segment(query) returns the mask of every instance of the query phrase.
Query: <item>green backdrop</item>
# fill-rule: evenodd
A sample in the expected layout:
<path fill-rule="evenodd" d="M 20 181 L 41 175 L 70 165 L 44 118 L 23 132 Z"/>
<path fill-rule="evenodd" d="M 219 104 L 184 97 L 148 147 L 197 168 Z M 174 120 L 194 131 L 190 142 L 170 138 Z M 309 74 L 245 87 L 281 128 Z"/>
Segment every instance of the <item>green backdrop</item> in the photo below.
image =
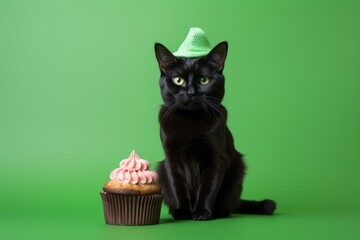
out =
<path fill-rule="evenodd" d="M 360 1 L 278 1 L 195 1 L 191 0 L 171 1 L 94 1 L 76 0 L 40 1 L 0 0 L 0 239 L 194 239 L 200 237 L 210 239 L 359 239 L 360 207 L 359 169 L 360 115 Z M 164 206 L 159 226 L 123 227 L 105 225 L 99 193 L 111 170 L 134 149 L 154 166 L 165 157 L 160 143 L 157 116 L 161 102 L 158 84 L 159 72 L 153 50 L 153 43 L 161 42 L 174 52 L 184 39 L 190 27 L 202 27 L 213 45 L 224 40 L 229 41 L 229 53 L 225 68 L 226 92 L 224 103 L 229 112 L 228 124 L 234 136 L 237 148 L 246 155 L 248 173 L 245 183 L 244 197 L 251 199 L 274 198 L 278 203 L 277 213 L 274 217 L 242 215 L 205 222 L 173 222 Z"/>

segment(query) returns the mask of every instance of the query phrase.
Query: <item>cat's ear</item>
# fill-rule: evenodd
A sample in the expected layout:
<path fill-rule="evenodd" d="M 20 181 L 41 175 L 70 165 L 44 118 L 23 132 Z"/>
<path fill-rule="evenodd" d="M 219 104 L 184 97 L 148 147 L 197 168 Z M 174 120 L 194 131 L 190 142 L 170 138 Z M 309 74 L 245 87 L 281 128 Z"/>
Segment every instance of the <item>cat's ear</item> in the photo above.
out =
<path fill-rule="evenodd" d="M 219 71 L 222 71 L 224 68 L 225 61 L 227 56 L 228 44 L 226 41 L 223 41 L 218 44 L 210 51 L 206 57 L 207 60 L 212 62 L 216 63 L 217 67 Z"/>
<path fill-rule="evenodd" d="M 176 62 L 177 60 L 177 59 L 166 47 L 159 43 L 156 43 L 154 47 L 155 49 L 156 58 L 158 62 L 161 72 L 165 73 L 168 66 Z"/>

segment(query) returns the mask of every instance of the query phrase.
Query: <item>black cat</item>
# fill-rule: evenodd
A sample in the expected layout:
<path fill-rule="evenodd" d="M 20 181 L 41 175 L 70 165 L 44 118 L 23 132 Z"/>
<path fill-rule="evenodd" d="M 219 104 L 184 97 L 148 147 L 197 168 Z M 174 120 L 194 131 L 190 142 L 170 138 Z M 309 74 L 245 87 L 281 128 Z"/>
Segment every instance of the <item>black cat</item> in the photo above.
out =
<path fill-rule="evenodd" d="M 176 219 L 183 219 L 206 220 L 219 217 L 225 217 L 232 213 L 272 214 L 277 206 L 273 200 L 254 201 L 242 200 L 240 198 L 246 168 L 243 159 L 243 155 L 235 149 L 232 135 L 226 124 L 227 118 L 227 111 L 221 104 L 224 93 L 224 77 L 222 73 L 227 53 L 228 46 L 227 42 L 221 42 L 211 50 L 209 54 L 203 57 L 193 58 L 177 58 L 165 47 L 159 43 L 155 43 L 155 51 L 161 74 L 160 81 L 161 93 L 164 103 L 159 114 L 159 119 L 161 130 L 161 138 L 166 157 L 158 166 L 159 182 L 163 190 L 165 203 L 169 206 L 169 212 Z"/>

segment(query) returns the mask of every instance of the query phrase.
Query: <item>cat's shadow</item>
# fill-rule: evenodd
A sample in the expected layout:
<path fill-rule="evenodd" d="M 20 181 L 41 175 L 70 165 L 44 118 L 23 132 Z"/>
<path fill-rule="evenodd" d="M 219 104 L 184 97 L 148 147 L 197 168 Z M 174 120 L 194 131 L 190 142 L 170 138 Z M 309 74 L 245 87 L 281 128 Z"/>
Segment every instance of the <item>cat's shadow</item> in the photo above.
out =
<path fill-rule="evenodd" d="M 235 214 L 225 218 L 219 218 L 211 220 L 210 221 L 224 220 L 228 220 L 242 218 L 246 218 L 263 217 L 271 217 L 285 215 L 282 213 L 275 213 L 271 216 L 266 215 L 242 214 Z M 192 220 L 175 220 L 171 217 L 163 217 L 165 218 L 161 218 L 159 224 L 167 224 L 185 222 L 194 221 Z"/>
<path fill-rule="evenodd" d="M 159 224 L 163 224 L 176 223 L 177 221 L 171 218 L 164 218 L 160 219 L 160 220 Z"/>

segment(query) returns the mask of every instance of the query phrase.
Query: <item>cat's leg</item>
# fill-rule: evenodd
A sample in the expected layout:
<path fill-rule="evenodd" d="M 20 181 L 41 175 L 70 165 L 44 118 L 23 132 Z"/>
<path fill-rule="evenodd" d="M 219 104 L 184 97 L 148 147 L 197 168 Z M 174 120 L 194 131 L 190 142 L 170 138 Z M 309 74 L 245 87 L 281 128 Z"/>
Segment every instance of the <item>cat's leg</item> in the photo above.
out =
<path fill-rule="evenodd" d="M 253 214 L 272 215 L 276 209 L 276 205 L 275 201 L 269 199 L 258 201 L 250 200 L 246 200 L 240 199 L 241 194 L 243 187 L 243 179 L 245 172 L 245 166 L 241 160 L 240 162 L 237 155 L 237 158 L 232 162 L 232 166 L 227 169 L 229 169 L 225 175 L 216 200 L 214 206 L 214 217 L 225 217 L 232 213 Z"/>
<path fill-rule="evenodd" d="M 213 218 L 213 209 L 214 203 L 217 197 L 224 175 L 222 168 L 215 165 L 209 167 L 202 176 L 199 188 L 197 194 L 197 199 L 195 203 L 194 209 L 193 216 L 192 216 L 194 220 L 209 220 Z M 221 160 L 217 162 L 222 162 Z"/>
<path fill-rule="evenodd" d="M 237 209 L 239 200 L 239 195 L 240 197 L 243 187 L 243 180 L 245 173 L 245 167 L 242 161 L 236 159 L 228 169 L 224 177 L 215 202 L 213 209 L 214 218 L 218 218 L 227 217 Z"/>
<path fill-rule="evenodd" d="M 218 194 L 217 198 L 214 204 L 213 211 L 213 217 L 215 218 L 219 218 L 228 217 L 237 208 L 239 199 L 239 196 L 242 189 L 242 186 L 236 183 L 230 184 L 229 185 L 227 181 L 223 181 L 225 182 L 221 187 Z"/>
<path fill-rule="evenodd" d="M 164 196 L 164 200 L 166 204 L 169 208 L 169 212 L 173 217 L 174 219 L 181 220 L 192 219 L 192 208 L 190 200 L 190 196 L 182 176 L 177 172 L 173 170 L 177 168 L 172 168 L 169 160 L 165 160 L 159 164 L 157 170 L 159 177 L 159 183 L 162 188 Z"/>
<path fill-rule="evenodd" d="M 221 175 L 217 175 L 217 179 L 213 179 L 216 183 L 220 185 L 216 195 L 214 191 L 215 200 L 212 209 L 213 218 L 227 217 L 232 213 L 238 208 L 239 198 L 241 194 L 243 187 L 243 181 L 245 174 L 245 170 L 246 168 L 242 159 L 242 154 L 235 152 L 231 158 L 227 156 L 223 158 L 219 158 L 217 162 L 222 166 L 213 168 L 218 173 L 222 174 L 220 170 L 225 171 L 221 180 Z M 230 163 L 228 167 L 226 167 L 226 162 Z"/>

